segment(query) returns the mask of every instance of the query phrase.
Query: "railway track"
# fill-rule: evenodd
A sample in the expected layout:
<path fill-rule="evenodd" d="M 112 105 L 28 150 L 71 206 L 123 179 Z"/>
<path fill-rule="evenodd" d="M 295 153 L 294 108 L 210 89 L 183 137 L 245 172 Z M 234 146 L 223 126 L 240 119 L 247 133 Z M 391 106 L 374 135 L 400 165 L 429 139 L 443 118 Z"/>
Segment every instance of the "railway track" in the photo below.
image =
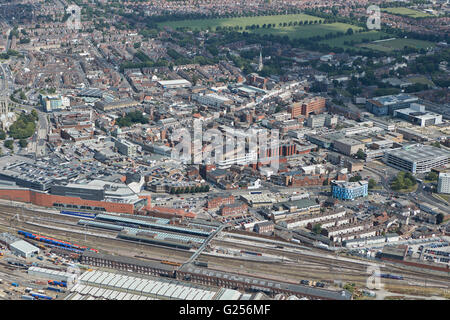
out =
<path fill-rule="evenodd" d="M 267 253 L 280 256 L 283 256 L 293 261 L 282 263 L 298 270 L 318 270 L 323 269 L 324 273 L 327 268 L 329 273 L 337 273 L 343 276 L 352 276 L 363 277 L 365 281 L 370 275 L 367 271 L 367 265 L 357 261 L 353 262 L 333 259 L 305 254 L 298 252 L 286 251 L 282 249 L 253 246 L 246 244 L 232 243 L 216 239 L 212 242 L 224 246 L 245 250 L 251 247 L 261 253 Z M 425 272 L 415 271 L 385 264 L 379 269 L 384 273 L 392 273 L 396 274 L 401 273 L 404 279 L 404 280 L 433 282 L 444 287 L 449 287 L 450 283 L 449 277 L 432 274 Z M 312 263 L 312 266 L 308 266 L 304 264 L 305 262 Z M 392 279 L 382 279 L 386 282 L 391 282 Z M 393 280 L 394 283 L 399 280 Z"/>

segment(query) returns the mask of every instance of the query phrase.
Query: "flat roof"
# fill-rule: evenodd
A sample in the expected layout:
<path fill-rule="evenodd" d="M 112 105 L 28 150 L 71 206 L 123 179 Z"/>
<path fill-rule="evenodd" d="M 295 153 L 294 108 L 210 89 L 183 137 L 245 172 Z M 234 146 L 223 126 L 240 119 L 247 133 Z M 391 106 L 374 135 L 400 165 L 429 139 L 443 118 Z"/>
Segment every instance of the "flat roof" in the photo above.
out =
<path fill-rule="evenodd" d="M 416 161 L 431 160 L 442 157 L 450 157 L 450 152 L 444 149 L 431 146 L 421 145 L 414 146 L 407 146 L 400 149 L 396 149 L 391 151 L 387 151 L 387 154 L 410 161 Z"/>
<path fill-rule="evenodd" d="M 38 248 L 27 242 L 23 240 L 19 240 L 10 244 L 10 247 L 15 248 L 13 249 L 19 250 L 24 253 L 29 254 L 36 252 L 39 252 L 39 248 Z"/>

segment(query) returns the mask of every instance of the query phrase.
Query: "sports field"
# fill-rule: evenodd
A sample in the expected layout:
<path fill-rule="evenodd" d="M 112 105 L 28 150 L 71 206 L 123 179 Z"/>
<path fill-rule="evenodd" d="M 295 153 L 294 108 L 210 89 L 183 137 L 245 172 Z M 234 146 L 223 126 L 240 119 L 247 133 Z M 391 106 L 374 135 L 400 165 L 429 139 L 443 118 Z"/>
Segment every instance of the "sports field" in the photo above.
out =
<path fill-rule="evenodd" d="M 399 15 L 406 16 L 413 18 L 433 17 L 433 15 L 416 10 L 408 8 L 402 7 L 394 7 L 392 8 L 381 8 L 381 11 L 387 12 L 393 14 Z"/>
<path fill-rule="evenodd" d="M 408 39 L 402 38 L 400 39 L 391 39 L 373 42 L 366 44 L 361 44 L 358 46 L 370 49 L 385 52 L 389 52 L 402 49 L 406 46 L 419 49 L 425 49 L 429 47 L 435 47 L 434 43 L 427 41 L 412 39 Z"/>
<path fill-rule="evenodd" d="M 325 40 L 320 41 L 321 44 L 327 44 L 332 47 L 338 47 L 346 49 L 349 48 L 353 48 L 357 44 L 364 43 L 368 43 L 375 40 L 378 40 L 389 37 L 386 33 L 378 31 L 372 30 L 372 31 L 357 33 L 350 35 L 346 35 L 339 37 L 331 39 Z"/>
<path fill-rule="evenodd" d="M 324 19 L 306 14 L 288 14 L 286 15 L 272 15 L 266 16 L 246 17 L 228 18 L 206 19 L 187 20 L 173 21 L 169 21 L 158 23 L 159 27 L 167 26 L 171 28 L 184 27 L 194 30 L 200 30 L 204 29 L 215 30 L 216 27 L 233 27 L 238 26 L 244 29 L 246 26 L 259 25 L 261 28 L 263 24 L 275 24 L 277 28 L 280 23 L 284 23 L 304 21 L 320 21 Z"/>
<path fill-rule="evenodd" d="M 359 27 L 348 24 L 342 23 L 332 23 L 330 24 L 319 24 L 296 26 L 286 27 L 265 29 L 261 29 L 249 30 L 251 32 L 263 35 L 266 34 L 271 34 L 279 36 L 287 36 L 292 39 L 305 38 L 309 38 L 315 36 L 323 36 L 329 33 L 346 32 L 351 27 L 354 31 L 362 29 Z"/>

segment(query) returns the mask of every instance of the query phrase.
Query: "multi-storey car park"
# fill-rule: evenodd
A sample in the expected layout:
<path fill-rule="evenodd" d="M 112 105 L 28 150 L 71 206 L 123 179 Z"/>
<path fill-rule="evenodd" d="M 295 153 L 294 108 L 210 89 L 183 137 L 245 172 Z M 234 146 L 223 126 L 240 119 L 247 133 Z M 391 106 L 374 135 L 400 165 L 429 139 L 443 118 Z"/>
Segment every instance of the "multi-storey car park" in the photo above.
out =
<path fill-rule="evenodd" d="M 393 167 L 414 173 L 423 173 L 428 172 L 433 168 L 440 167 L 450 163 L 450 152 L 444 149 L 431 146 L 419 145 L 414 145 L 412 146 L 408 146 L 390 151 L 386 152 L 384 159 L 385 163 Z"/>

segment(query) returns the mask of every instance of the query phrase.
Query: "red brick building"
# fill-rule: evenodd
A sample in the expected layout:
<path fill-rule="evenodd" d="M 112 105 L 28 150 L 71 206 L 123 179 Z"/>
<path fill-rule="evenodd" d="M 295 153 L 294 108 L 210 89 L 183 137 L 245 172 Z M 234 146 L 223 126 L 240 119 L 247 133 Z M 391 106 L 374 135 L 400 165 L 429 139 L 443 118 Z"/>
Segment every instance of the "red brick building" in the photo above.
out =
<path fill-rule="evenodd" d="M 210 209 L 214 209 L 219 207 L 223 205 L 229 205 L 234 203 L 235 201 L 235 197 L 232 195 L 222 195 L 224 196 L 219 196 L 214 198 L 208 199 L 207 204 L 207 208 Z"/>
<path fill-rule="evenodd" d="M 319 114 L 324 112 L 325 110 L 325 102 L 326 102 L 325 98 L 321 97 L 314 97 L 312 98 L 308 98 L 301 101 L 301 114 L 307 117 L 311 114 Z"/>
<path fill-rule="evenodd" d="M 122 203 L 103 201 L 88 200 L 75 197 L 62 196 L 50 194 L 43 192 L 24 188 L 22 189 L 0 189 L 0 199 L 31 203 L 38 206 L 49 207 L 57 207 L 63 205 L 67 208 L 67 205 L 74 205 L 78 207 L 87 206 L 94 208 L 102 208 L 107 212 L 127 213 L 132 214 L 134 213 L 136 209 L 135 204 L 131 203 Z M 147 198 L 145 208 L 150 208 L 150 196 L 143 196 L 139 198 Z"/>
<path fill-rule="evenodd" d="M 239 215 L 244 214 L 248 212 L 248 208 L 247 204 L 243 203 L 234 203 L 229 205 L 225 205 L 220 209 L 220 213 L 222 216 L 235 215 Z"/>

